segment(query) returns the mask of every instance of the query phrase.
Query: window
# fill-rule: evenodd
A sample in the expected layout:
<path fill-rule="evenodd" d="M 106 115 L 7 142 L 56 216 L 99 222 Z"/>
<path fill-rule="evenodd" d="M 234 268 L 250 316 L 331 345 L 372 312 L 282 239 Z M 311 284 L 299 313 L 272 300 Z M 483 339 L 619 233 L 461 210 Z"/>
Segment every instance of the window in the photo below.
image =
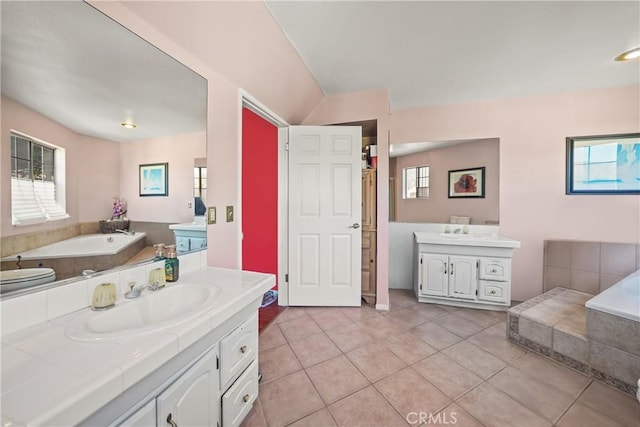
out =
<path fill-rule="evenodd" d="M 19 225 L 38 223 L 70 217 L 64 209 L 64 198 L 62 180 L 56 176 L 56 167 L 64 169 L 64 150 L 50 145 L 35 142 L 27 137 L 16 134 L 11 134 L 11 189 L 12 211 L 12 224 Z"/>
<path fill-rule="evenodd" d="M 420 198 L 429 198 L 429 166 L 419 166 L 417 167 L 403 168 L 403 199 Z"/>
<path fill-rule="evenodd" d="M 207 167 L 194 167 L 194 197 L 199 197 L 205 205 L 206 203 L 207 176 Z"/>

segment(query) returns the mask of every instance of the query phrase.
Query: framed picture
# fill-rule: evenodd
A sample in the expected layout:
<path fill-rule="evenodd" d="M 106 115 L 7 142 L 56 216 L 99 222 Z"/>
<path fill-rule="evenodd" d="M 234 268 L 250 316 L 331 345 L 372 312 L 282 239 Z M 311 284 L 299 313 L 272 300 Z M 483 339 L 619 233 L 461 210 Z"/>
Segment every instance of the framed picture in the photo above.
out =
<path fill-rule="evenodd" d="M 479 168 L 456 170 L 449 171 L 448 182 L 449 191 L 447 196 L 450 198 L 485 198 L 485 167 L 477 167 Z"/>
<path fill-rule="evenodd" d="M 168 163 L 157 163 L 155 164 L 143 164 L 139 165 L 139 196 L 168 196 Z"/>
<path fill-rule="evenodd" d="M 640 194 L 640 133 L 627 134 L 572 137 L 566 137 L 566 194 Z"/>

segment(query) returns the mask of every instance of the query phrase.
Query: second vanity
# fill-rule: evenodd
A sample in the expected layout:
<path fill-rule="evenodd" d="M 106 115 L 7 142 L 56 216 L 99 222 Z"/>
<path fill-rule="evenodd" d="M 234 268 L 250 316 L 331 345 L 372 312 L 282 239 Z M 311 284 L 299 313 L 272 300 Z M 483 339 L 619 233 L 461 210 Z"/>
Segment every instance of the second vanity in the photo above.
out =
<path fill-rule="evenodd" d="M 3 360 L 2 425 L 69 425 L 160 426 L 183 425 L 238 426 L 250 410 L 258 394 L 258 324 L 257 311 L 264 293 L 274 285 L 275 277 L 271 275 L 210 267 L 204 267 L 183 275 L 178 282 L 155 292 L 145 291 L 139 300 L 117 299 L 116 308 L 98 313 L 86 307 L 3 336 L 2 346 Z M 130 319 L 126 312 L 129 304 L 140 304 L 144 298 L 149 298 L 148 310 L 138 310 L 148 317 L 128 323 L 118 322 L 121 318 Z M 176 301 L 171 307 L 183 313 L 152 312 L 154 298 L 162 309 L 166 299 Z M 164 291 L 168 297 L 160 297 Z"/>
<path fill-rule="evenodd" d="M 203 249 L 207 247 L 207 236 L 205 218 L 206 217 L 203 216 L 199 217 L 195 217 L 193 222 L 174 224 L 169 225 L 169 227 L 174 233 L 175 237 L 176 249 L 178 253 L 184 253 Z"/>
<path fill-rule="evenodd" d="M 511 271 L 511 261 L 514 249 L 520 247 L 519 242 L 498 234 L 498 227 L 484 226 L 438 226 L 434 225 L 433 232 L 414 232 L 414 269 L 413 276 L 414 290 L 419 302 L 434 303 L 464 307 L 506 311 L 510 305 Z"/>

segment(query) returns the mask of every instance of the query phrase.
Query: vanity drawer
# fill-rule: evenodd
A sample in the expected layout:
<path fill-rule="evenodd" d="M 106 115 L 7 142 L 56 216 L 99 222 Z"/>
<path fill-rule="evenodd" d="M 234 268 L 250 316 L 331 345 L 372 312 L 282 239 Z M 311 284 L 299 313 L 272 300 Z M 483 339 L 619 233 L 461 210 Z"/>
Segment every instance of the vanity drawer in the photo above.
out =
<path fill-rule="evenodd" d="M 508 304 L 510 303 L 510 282 L 497 282 L 480 280 L 478 288 L 478 299 L 481 300 L 496 302 L 500 302 Z"/>
<path fill-rule="evenodd" d="M 249 364 L 252 360 L 257 359 L 258 345 L 258 319 L 256 313 L 227 336 L 220 341 L 220 358 L 221 362 L 220 371 L 220 381 L 224 389 L 233 378 L 237 377 Z"/>
<path fill-rule="evenodd" d="M 510 260 L 492 259 L 485 259 L 481 258 L 479 265 L 479 278 L 486 280 L 509 281 L 510 277 Z"/>
<path fill-rule="evenodd" d="M 226 427 L 235 426 L 239 426 L 246 415 L 252 408 L 254 402 L 258 394 L 258 361 L 254 361 L 222 397 L 222 425 Z"/>

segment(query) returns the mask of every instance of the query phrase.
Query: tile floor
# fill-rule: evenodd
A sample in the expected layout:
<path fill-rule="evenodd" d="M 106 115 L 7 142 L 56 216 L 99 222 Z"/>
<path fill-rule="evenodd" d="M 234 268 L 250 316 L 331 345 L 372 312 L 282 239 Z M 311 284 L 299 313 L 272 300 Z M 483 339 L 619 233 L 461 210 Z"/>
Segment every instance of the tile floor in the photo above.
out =
<path fill-rule="evenodd" d="M 411 291 L 392 290 L 390 294 L 391 311 L 381 312 L 367 306 L 359 308 L 288 308 L 260 333 L 260 368 L 263 375 L 258 399 L 242 427 L 311 426 L 379 426 L 384 427 L 413 425 L 500 426 L 640 426 L 640 404 L 629 396 L 589 378 L 580 373 L 509 342 L 506 338 L 506 314 L 502 313 L 417 303 Z"/>

